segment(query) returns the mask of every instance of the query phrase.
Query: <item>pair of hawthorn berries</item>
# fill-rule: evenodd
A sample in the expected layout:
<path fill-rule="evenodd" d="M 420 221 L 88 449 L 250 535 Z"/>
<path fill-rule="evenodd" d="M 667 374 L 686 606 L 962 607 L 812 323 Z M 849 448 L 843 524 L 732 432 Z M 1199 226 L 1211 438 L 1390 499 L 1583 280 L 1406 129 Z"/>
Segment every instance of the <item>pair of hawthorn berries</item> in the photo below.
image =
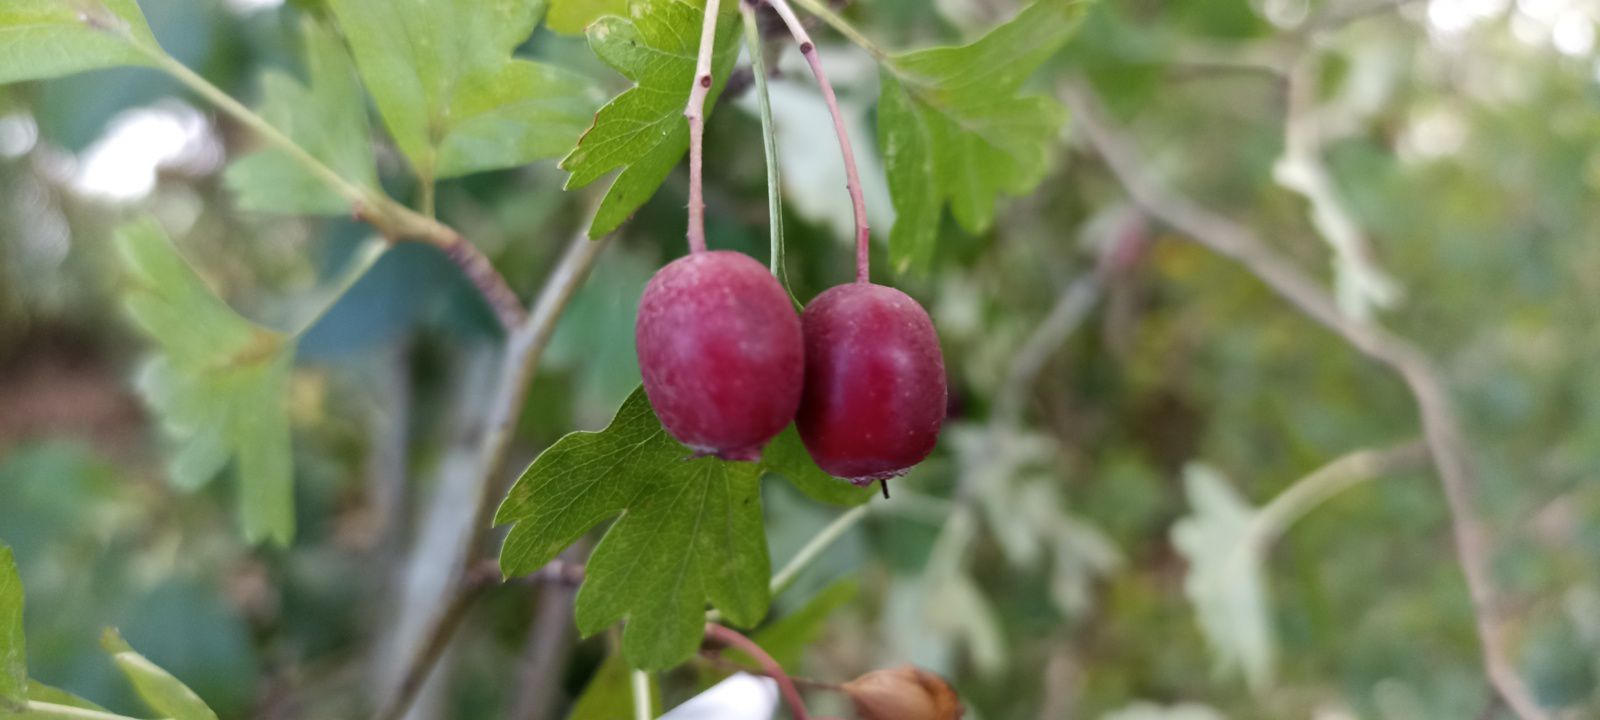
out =
<path fill-rule="evenodd" d="M 743 462 L 758 459 L 764 446 L 793 420 L 815 463 L 829 474 L 863 485 L 901 475 L 933 451 L 946 411 L 946 377 L 938 337 L 929 316 L 917 302 L 897 289 L 862 281 L 834 287 L 819 295 L 798 316 L 785 290 L 763 265 L 746 255 L 730 251 L 700 251 L 674 261 L 657 272 L 642 295 L 636 325 L 637 351 L 645 392 L 662 425 L 676 439 L 700 453 Z"/>

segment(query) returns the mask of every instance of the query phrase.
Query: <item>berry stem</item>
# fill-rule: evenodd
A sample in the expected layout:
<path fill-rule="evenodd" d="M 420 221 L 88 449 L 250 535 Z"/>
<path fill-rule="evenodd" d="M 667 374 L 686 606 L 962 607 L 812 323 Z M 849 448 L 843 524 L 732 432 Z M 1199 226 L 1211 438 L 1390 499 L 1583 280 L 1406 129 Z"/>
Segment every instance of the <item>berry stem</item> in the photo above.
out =
<path fill-rule="evenodd" d="M 684 115 L 687 119 L 690 131 L 690 160 L 688 245 L 692 254 L 706 251 L 705 208 L 703 185 L 704 121 L 705 105 L 713 83 L 712 64 L 720 0 L 707 0 L 694 78 Z"/>
<path fill-rule="evenodd" d="M 809 720 L 809 715 L 802 698 L 795 684 L 779 663 L 756 643 L 738 632 L 724 626 L 713 623 L 707 623 L 705 637 L 743 652 L 754 658 L 762 669 L 762 673 L 776 681 L 783 696 L 795 720 Z"/>
<path fill-rule="evenodd" d="M 840 146 L 847 176 L 847 185 L 854 210 L 856 237 L 857 282 L 866 283 L 870 281 L 869 264 L 869 252 L 870 234 L 864 197 L 854 152 L 835 92 L 826 74 L 814 43 L 786 0 L 767 0 L 782 19 L 800 48 L 814 75 L 831 114 Z"/>
<path fill-rule="evenodd" d="M 768 69 L 765 58 L 765 52 L 756 11 L 760 0 L 740 0 L 739 8 L 743 21 L 746 46 L 750 55 L 754 86 L 763 133 L 766 164 L 771 244 L 769 262 L 771 272 L 788 291 L 789 287 L 785 265 L 781 174 L 776 144 L 776 133 L 768 85 Z"/>

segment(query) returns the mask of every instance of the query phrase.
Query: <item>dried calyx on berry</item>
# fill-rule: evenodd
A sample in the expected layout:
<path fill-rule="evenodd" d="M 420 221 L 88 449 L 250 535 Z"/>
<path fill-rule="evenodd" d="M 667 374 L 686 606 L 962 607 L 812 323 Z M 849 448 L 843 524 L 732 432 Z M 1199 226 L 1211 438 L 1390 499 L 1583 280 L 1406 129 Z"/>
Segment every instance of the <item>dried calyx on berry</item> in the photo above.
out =
<path fill-rule="evenodd" d="M 870 672 L 842 685 L 842 690 L 850 697 L 861 720 L 958 720 L 964 716 L 964 709 L 957 694 L 945 680 L 936 674 L 910 665 L 897 668 Z"/>

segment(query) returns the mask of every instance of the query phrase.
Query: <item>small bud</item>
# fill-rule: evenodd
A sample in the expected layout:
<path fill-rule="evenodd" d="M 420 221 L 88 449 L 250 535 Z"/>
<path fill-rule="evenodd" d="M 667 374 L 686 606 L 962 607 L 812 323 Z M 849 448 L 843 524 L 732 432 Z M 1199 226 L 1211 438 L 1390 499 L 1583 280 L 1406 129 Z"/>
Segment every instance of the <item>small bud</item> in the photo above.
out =
<path fill-rule="evenodd" d="M 964 709 L 957 694 L 945 680 L 936 674 L 911 666 L 905 666 L 898 668 L 871 672 L 843 685 L 843 690 L 851 697 L 857 713 L 862 720 L 958 720 L 964 716 Z"/>

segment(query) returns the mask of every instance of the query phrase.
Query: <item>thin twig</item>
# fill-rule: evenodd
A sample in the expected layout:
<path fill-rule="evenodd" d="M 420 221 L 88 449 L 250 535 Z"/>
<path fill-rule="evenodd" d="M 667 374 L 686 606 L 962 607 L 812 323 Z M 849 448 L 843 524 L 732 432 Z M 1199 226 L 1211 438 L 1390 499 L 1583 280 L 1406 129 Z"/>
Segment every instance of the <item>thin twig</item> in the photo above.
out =
<path fill-rule="evenodd" d="M 1322 65 L 1319 52 L 1309 49 L 1291 64 L 1287 75 L 1284 152 L 1273 168 L 1274 179 L 1281 185 L 1303 196 L 1309 204 L 1311 223 L 1332 251 L 1335 270 L 1336 296 L 1341 310 L 1359 320 L 1371 318 L 1374 310 L 1393 308 L 1401 298 L 1401 288 L 1377 262 L 1369 239 L 1339 190 L 1322 157 L 1323 132 L 1319 122 L 1317 94 Z"/>
<path fill-rule="evenodd" d="M 782 694 L 792 713 L 794 720 L 809 720 L 809 715 L 802 698 L 793 681 L 776 660 L 756 643 L 737 631 L 714 623 L 707 623 L 706 628 L 706 638 L 741 651 L 753 657 L 761 667 L 763 674 L 776 681 Z"/>
<path fill-rule="evenodd" d="M 684 113 L 690 129 L 689 202 L 688 210 L 689 216 L 687 238 L 692 254 L 706 251 L 705 208 L 703 183 L 704 127 L 704 112 L 706 102 L 714 81 L 712 67 L 720 0 L 707 0 L 704 11 L 704 17 L 695 73 L 691 90 Z"/>
<path fill-rule="evenodd" d="M 1251 540 L 1260 551 L 1274 541 L 1294 522 L 1325 501 L 1359 484 L 1386 475 L 1424 465 L 1428 460 L 1426 443 L 1418 440 L 1385 449 L 1364 449 L 1345 454 L 1313 471 L 1277 495 L 1259 510 L 1254 519 Z"/>
<path fill-rule="evenodd" d="M 85 708 L 55 704 L 38 701 L 28 701 L 25 705 L 24 716 L 41 720 L 137 720 L 132 717 Z"/>
<path fill-rule="evenodd" d="M 1006 379 L 996 396 L 994 416 L 997 430 L 1013 427 L 1020 421 L 1024 400 L 1049 358 L 1086 319 L 1100 297 L 1108 264 L 1102 261 L 1095 271 L 1082 275 L 1063 289 L 1048 314 L 1013 357 Z"/>
<path fill-rule="evenodd" d="M 775 597 L 788 588 L 805 568 L 829 546 L 866 516 L 870 510 L 872 504 L 862 504 L 842 514 L 811 539 L 807 543 L 770 581 L 770 594 Z"/>
<path fill-rule="evenodd" d="M 857 282 L 864 283 L 870 282 L 869 262 L 870 230 L 863 191 L 854 151 L 834 89 L 827 76 L 814 43 L 786 0 L 766 0 L 780 16 L 789 29 L 812 71 L 832 117 L 846 172 L 848 189 L 854 210 L 856 248 Z"/>
<path fill-rule="evenodd" d="M 1306 315 L 1333 332 L 1366 356 L 1393 369 L 1406 382 L 1418 405 L 1425 436 L 1449 506 L 1458 558 L 1471 596 L 1487 675 L 1501 696 L 1522 720 L 1544 720 L 1548 717 L 1516 671 L 1509 648 L 1499 594 L 1490 566 L 1489 530 L 1477 511 L 1475 493 L 1476 481 L 1453 403 L 1441 374 L 1431 359 L 1413 344 L 1375 324 L 1357 322 L 1340 311 L 1332 297 L 1300 269 L 1278 254 L 1250 229 L 1199 206 L 1186 197 L 1168 190 L 1146 172 L 1130 140 L 1108 124 L 1102 102 L 1080 78 L 1066 81 L 1062 91 L 1083 134 L 1136 203 L 1156 217 L 1214 251 L 1235 261 Z"/>
<path fill-rule="evenodd" d="M 467 565 L 471 566 L 492 519 L 495 498 L 503 495 L 505 482 L 495 482 L 505 461 L 529 384 L 564 309 L 582 283 L 605 244 L 605 239 L 590 241 L 580 231 L 570 243 L 563 257 L 547 281 L 526 321 L 518 327 L 507 343 L 495 397 L 480 450 L 477 470 L 485 477 L 474 500 L 473 521 L 464 529 L 469 535 Z M 436 664 L 459 625 L 460 617 L 479 594 L 468 585 L 443 610 L 430 620 L 424 637 L 428 638 L 411 657 L 395 695 L 377 717 L 386 720 L 394 720 L 405 715 L 421 686 Z"/>

